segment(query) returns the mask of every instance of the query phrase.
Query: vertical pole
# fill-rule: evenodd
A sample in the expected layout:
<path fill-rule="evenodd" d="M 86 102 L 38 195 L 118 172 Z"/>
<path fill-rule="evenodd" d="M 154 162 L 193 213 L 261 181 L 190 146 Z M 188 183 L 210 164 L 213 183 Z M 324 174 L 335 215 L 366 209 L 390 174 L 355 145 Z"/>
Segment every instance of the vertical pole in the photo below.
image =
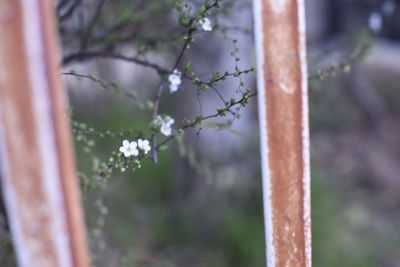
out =
<path fill-rule="evenodd" d="M 308 109 L 307 82 L 304 0 L 254 0 L 255 33 L 256 37 L 258 88 L 258 97 L 263 177 L 264 209 L 268 267 L 311 267 L 311 261 L 310 187 Z"/>
<path fill-rule="evenodd" d="M 58 45 L 56 35 L 56 22 L 53 11 L 53 0 L 0 0 L 0 31 L 1 35 L 0 50 L 0 157 L 3 194 L 5 202 L 18 263 L 20 267 L 88 267 L 89 261 L 85 230 L 73 154 L 72 145 L 60 73 Z"/>

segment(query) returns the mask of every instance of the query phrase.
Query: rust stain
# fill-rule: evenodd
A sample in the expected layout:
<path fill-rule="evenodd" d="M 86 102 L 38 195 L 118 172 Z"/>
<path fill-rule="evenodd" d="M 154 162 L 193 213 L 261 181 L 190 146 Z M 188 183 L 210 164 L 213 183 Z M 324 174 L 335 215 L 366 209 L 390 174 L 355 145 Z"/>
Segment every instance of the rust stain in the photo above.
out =
<path fill-rule="evenodd" d="M 282 267 L 308 267 L 307 242 L 307 229 L 308 225 L 304 207 L 305 191 L 304 193 L 305 169 L 303 139 L 303 128 L 309 125 L 302 125 L 304 109 L 302 99 L 302 76 L 300 53 L 301 42 L 299 32 L 299 16 L 297 1 L 262 0 L 262 20 L 264 41 L 263 45 L 264 53 L 264 80 L 268 82 L 265 89 L 266 119 L 268 138 L 268 163 L 270 175 L 271 211 L 273 230 L 272 240 L 275 253 L 275 266 Z"/>

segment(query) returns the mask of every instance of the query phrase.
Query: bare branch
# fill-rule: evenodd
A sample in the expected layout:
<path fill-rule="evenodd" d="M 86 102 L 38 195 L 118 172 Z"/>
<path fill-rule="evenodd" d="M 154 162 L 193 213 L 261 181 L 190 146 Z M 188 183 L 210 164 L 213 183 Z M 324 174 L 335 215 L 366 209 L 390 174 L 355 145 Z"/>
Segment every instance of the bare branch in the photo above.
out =
<path fill-rule="evenodd" d="M 59 16 L 59 23 L 60 25 L 64 23 L 74 12 L 77 7 L 81 4 L 81 0 L 75 0 L 72 4 L 64 14 L 61 14 L 61 11 L 64 6 L 69 1 L 62 1 L 57 8 Z"/>
<path fill-rule="evenodd" d="M 120 60 L 133 63 L 146 67 L 151 68 L 157 72 L 157 73 L 162 74 L 170 73 L 170 71 L 156 64 L 140 59 L 136 57 L 130 57 L 120 54 L 112 52 L 102 51 L 95 51 L 91 52 L 87 51 L 85 52 L 79 52 L 75 53 L 65 56 L 63 60 L 63 64 L 66 65 L 70 64 L 73 62 L 81 62 L 98 58 L 108 58 L 113 59 Z"/>
<path fill-rule="evenodd" d="M 81 51 L 85 51 L 89 43 L 92 32 L 95 25 L 100 16 L 101 12 L 102 9 L 106 1 L 107 0 L 101 0 L 97 7 L 92 19 L 89 24 L 85 32 L 81 41 L 81 48 L 80 46 Z"/>

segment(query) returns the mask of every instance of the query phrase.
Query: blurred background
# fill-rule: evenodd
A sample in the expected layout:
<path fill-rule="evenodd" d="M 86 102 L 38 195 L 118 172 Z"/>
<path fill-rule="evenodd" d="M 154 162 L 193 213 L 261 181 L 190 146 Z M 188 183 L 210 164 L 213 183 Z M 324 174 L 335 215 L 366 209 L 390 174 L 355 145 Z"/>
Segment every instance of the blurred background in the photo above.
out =
<path fill-rule="evenodd" d="M 400 267 L 400 0 L 306 0 L 309 75 L 312 187 L 313 265 L 319 267 Z M 182 139 L 173 141 L 159 155 L 159 164 L 145 161 L 140 169 L 112 175 L 105 186 L 84 191 L 83 195 L 94 265 L 98 267 L 130 266 L 201 267 L 252 267 L 265 266 L 260 159 L 256 99 L 252 98 L 247 106 L 240 109 L 240 117 L 230 116 L 204 122 L 200 128 L 187 130 Z M 120 131 L 143 131 L 143 135 L 149 135 L 148 125 L 151 120 L 151 101 L 159 81 L 157 73 L 150 69 L 127 61 L 87 55 L 94 51 L 132 56 L 170 68 L 178 55 L 184 33 L 178 18 L 189 9 L 196 11 L 204 1 L 92 0 L 56 0 L 63 51 L 64 77 L 70 101 L 70 111 L 74 129 L 94 128 L 96 133 L 88 136 L 75 132 L 76 150 L 80 175 L 83 180 L 96 179 L 96 166 L 109 159 L 111 151 L 118 149 L 125 136 Z M 180 70 L 190 61 L 194 73 L 206 80 L 215 72 L 245 70 L 255 66 L 252 8 L 252 2 L 247 0 L 226 0 L 208 16 L 213 23 L 213 31 L 196 33 L 194 42 L 184 55 Z M 183 119 L 212 114 L 221 106 L 220 98 L 211 90 L 202 92 L 185 80 L 176 94 L 163 93 L 160 111 L 175 118 L 177 129 Z M 251 72 L 243 76 L 230 78 L 218 84 L 218 92 L 225 98 L 239 97 L 242 89 L 256 90 L 255 73 Z M 13 266 L 7 232 L 1 229 L 0 266 Z"/>

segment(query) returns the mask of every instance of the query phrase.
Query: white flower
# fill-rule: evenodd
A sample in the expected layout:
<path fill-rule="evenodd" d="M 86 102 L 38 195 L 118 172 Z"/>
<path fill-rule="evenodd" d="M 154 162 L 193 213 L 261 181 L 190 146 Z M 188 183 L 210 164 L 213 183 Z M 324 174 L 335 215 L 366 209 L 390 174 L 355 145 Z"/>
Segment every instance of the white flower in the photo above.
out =
<path fill-rule="evenodd" d="M 179 88 L 179 86 L 175 84 L 171 84 L 169 85 L 170 91 L 170 93 L 172 93 L 176 92 Z"/>
<path fill-rule="evenodd" d="M 182 81 L 181 80 L 182 73 L 179 70 L 175 69 L 172 74 L 169 75 L 168 79 L 170 83 L 169 87 L 170 89 L 170 93 L 173 93 L 177 91 Z"/>
<path fill-rule="evenodd" d="M 161 133 L 166 136 L 170 136 L 172 133 L 172 131 L 171 126 L 164 124 L 163 124 L 160 129 Z"/>
<path fill-rule="evenodd" d="M 174 123 L 174 119 L 169 116 L 165 116 L 163 121 L 165 125 L 166 124 L 170 126 Z"/>
<path fill-rule="evenodd" d="M 162 122 L 160 130 L 162 134 L 166 136 L 170 136 L 172 132 L 172 128 L 171 127 L 175 120 L 168 116 L 166 116 L 165 118 L 164 116 L 163 124 Z"/>
<path fill-rule="evenodd" d="M 124 140 L 122 144 L 123 144 L 119 149 L 120 152 L 124 154 L 125 157 L 136 156 L 140 153 L 139 152 L 137 148 L 137 143 L 133 141 L 134 142 L 129 142 L 128 140 Z"/>
<path fill-rule="evenodd" d="M 380 13 L 374 12 L 370 15 L 369 20 L 369 27 L 372 32 L 377 33 L 381 30 L 383 21 L 382 16 Z"/>
<path fill-rule="evenodd" d="M 148 140 L 144 139 L 145 140 L 139 139 L 138 140 L 138 148 L 143 151 L 146 155 L 151 149 L 150 145 Z"/>
<path fill-rule="evenodd" d="M 153 122 L 154 125 L 161 126 L 162 122 L 163 124 L 163 119 L 159 114 Z"/>
<path fill-rule="evenodd" d="M 168 136 L 170 136 L 172 133 L 172 129 L 171 127 L 174 122 L 174 119 L 169 116 L 163 116 L 165 117 L 158 116 L 157 117 L 153 122 L 155 125 L 160 127 L 160 131 L 163 135 Z"/>
<path fill-rule="evenodd" d="M 211 31 L 213 30 L 213 26 L 211 20 L 207 18 L 202 18 L 204 19 L 200 19 L 199 22 L 201 26 L 204 31 Z"/>

